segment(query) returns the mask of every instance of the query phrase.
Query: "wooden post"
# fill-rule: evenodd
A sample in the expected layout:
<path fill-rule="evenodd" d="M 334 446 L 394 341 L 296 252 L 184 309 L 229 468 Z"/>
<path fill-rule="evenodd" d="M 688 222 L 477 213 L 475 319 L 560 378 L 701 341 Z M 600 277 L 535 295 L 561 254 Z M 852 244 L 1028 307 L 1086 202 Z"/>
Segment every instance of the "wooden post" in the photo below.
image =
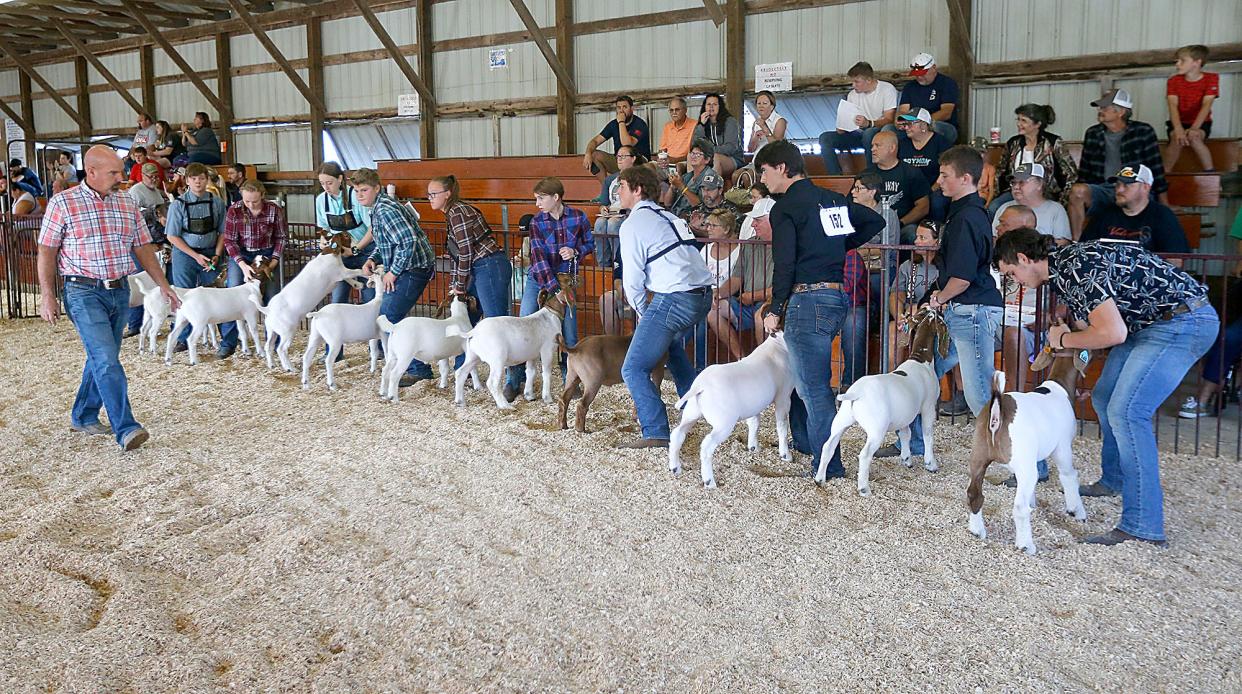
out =
<path fill-rule="evenodd" d="M 558 81 L 557 95 L 558 149 L 560 154 L 572 154 L 577 151 L 576 120 L 575 116 L 576 104 L 576 95 Z M 570 76 L 575 75 L 574 36 L 572 31 L 573 19 L 573 0 L 556 0 L 556 55 Z"/>
<path fill-rule="evenodd" d="M 548 42 L 546 37 L 523 0 L 510 0 L 511 4 L 526 28 L 528 33 L 546 60 L 556 76 L 559 84 L 573 93 L 578 91 L 573 77 L 560 61 Z"/>
<path fill-rule="evenodd" d="M 141 89 L 143 110 L 154 118 L 157 111 L 153 56 L 153 45 L 145 44 L 139 47 Z"/>
<path fill-rule="evenodd" d="M 309 86 L 312 92 L 321 96 L 321 100 L 325 99 L 324 79 L 322 53 L 322 19 L 315 17 L 308 21 L 305 28 L 308 63 L 308 74 Z M 323 163 L 324 156 L 323 139 L 325 111 L 317 108 L 312 103 L 310 126 L 312 168 L 317 170 Z"/>
<path fill-rule="evenodd" d="M 221 155 L 223 163 L 229 164 L 236 161 L 236 154 L 231 132 L 234 119 L 234 114 L 231 107 L 232 103 L 231 78 L 232 69 L 231 60 L 231 47 L 228 34 L 221 33 L 216 35 L 216 46 L 217 93 L 220 101 L 224 106 L 220 111 L 216 129 L 222 143 L 227 143 Z"/>
<path fill-rule="evenodd" d="M 971 25 L 973 0 L 947 0 L 951 20 L 949 28 L 950 66 L 959 87 L 959 102 L 955 108 L 958 122 L 958 142 L 966 143 L 970 141 L 972 130 L 970 103 L 970 89 L 974 78 L 975 64 L 972 41 Z"/>
<path fill-rule="evenodd" d="M 37 130 L 37 124 L 34 117 L 31 80 L 25 72 L 19 71 L 19 96 L 21 103 L 22 115 L 26 122 L 27 126 L 24 133 L 25 139 L 25 163 L 38 169 L 35 161 Z M 41 177 L 45 176 L 44 172 L 37 172 Z M 50 179 L 47 184 L 50 186 Z"/>
<path fill-rule="evenodd" d="M 731 113 L 742 122 L 743 117 L 746 69 L 745 42 L 745 17 L 746 13 L 744 0 L 728 0 L 726 10 L 727 23 L 726 30 L 726 43 L 731 49 L 727 51 L 726 68 L 726 102 Z"/>
<path fill-rule="evenodd" d="M 90 140 L 93 133 L 89 85 L 89 75 L 87 67 L 87 60 L 80 56 L 74 59 L 75 71 L 75 82 L 77 90 L 77 110 L 80 117 L 80 132 L 82 140 Z"/>
<path fill-rule="evenodd" d="M 433 47 L 434 33 L 431 8 L 432 0 L 417 0 L 416 9 L 416 40 L 418 52 L 418 66 L 427 90 L 434 95 L 434 68 Z M 437 157 L 436 117 L 438 106 L 433 99 L 432 103 L 421 103 L 420 132 L 421 157 L 425 159 Z"/>

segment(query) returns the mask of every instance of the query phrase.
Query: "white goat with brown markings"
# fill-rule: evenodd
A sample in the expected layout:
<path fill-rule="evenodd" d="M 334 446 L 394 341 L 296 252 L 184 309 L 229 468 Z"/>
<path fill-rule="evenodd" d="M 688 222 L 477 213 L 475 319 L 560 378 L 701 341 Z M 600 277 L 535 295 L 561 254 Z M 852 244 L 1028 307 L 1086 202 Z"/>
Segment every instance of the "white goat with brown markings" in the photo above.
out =
<path fill-rule="evenodd" d="M 1055 354 L 1045 349 L 1031 366 L 1032 371 L 1042 370 L 1052 361 L 1049 377 L 1031 392 L 1004 392 L 1005 376 L 1001 370 L 994 373 L 991 403 L 977 419 L 970 465 L 970 480 L 967 492 L 970 531 L 980 538 L 986 538 L 986 530 L 982 516 L 983 497 L 982 482 L 988 466 L 994 462 L 1006 464 L 1016 477 L 1017 484 L 1013 509 L 1016 546 L 1032 556 L 1036 551 L 1029 520 L 1036 503 L 1037 461 L 1046 460 L 1056 465 L 1064 495 L 1066 513 L 1083 522 L 1088 516 L 1079 493 L 1078 477 L 1073 465 L 1072 443 L 1076 433 L 1077 423 L 1073 406 L 1078 378 L 1084 373 L 1089 355 L 1086 349 Z"/>

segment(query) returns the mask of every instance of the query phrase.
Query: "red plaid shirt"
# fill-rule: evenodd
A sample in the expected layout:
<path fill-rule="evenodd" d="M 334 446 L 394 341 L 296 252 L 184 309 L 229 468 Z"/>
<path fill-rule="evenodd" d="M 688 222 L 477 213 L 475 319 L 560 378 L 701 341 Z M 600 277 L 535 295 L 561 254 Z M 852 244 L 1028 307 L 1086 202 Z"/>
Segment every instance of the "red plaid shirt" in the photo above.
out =
<path fill-rule="evenodd" d="M 102 196 L 83 183 L 53 197 L 44 214 L 38 241 L 40 245 L 61 249 L 58 255 L 58 270 L 61 276 L 80 276 L 103 280 L 114 280 L 136 272 L 137 268 L 131 257 L 133 248 L 151 243 L 151 236 L 136 202 L 125 192 L 119 191 Z"/>
<path fill-rule="evenodd" d="M 287 224 L 281 207 L 270 201 L 264 201 L 263 211 L 257 215 L 252 214 L 242 201 L 230 206 L 226 212 L 223 234 L 226 253 L 236 261 L 244 251 L 253 251 L 272 248 L 272 256 L 277 258 L 281 255 L 287 234 Z"/>
<path fill-rule="evenodd" d="M 858 308 L 866 305 L 870 286 L 868 270 L 864 260 L 856 250 L 850 250 L 845 255 L 843 271 L 843 281 L 844 292 L 849 298 L 851 307 Z"/>

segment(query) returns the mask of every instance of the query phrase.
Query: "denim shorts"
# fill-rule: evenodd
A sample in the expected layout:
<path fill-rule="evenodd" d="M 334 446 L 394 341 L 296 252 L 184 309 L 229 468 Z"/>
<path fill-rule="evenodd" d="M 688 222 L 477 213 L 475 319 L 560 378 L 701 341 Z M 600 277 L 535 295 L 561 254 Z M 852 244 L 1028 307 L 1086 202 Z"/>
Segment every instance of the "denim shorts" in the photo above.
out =
<path fill-rule="evenodd" d="M 731 320 L 736 330 L 753 330 L 755 322 L 755 314 L 760 304 L 751 304 L 747 305 L 741 304 L 737 297 L 729 297 L 728 301 L 731 309 Z"/>

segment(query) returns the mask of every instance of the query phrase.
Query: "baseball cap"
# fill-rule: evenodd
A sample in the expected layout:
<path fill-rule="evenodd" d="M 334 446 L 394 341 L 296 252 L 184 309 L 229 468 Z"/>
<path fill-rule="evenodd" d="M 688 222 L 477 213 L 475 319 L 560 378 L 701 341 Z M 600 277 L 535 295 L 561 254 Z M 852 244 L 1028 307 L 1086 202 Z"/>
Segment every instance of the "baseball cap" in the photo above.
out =
<path fill-rule="evenodd" d="M 1091 102 L 1091 106 L 1101 108 L 1112 105 L 1124 108 L 1131 109 L 1133 105 L 1130 93 L 1126 90 L 1122 89 L 1114 89 L 1106 92 L 1096 101 Z"/>
<path fill-rule="evenodd" d="M 149 175 L 158 176 L 160 172 L 159 168 L 156 164 L 152 163 L 144 163 L 141 168 L 141 173 L 144 175 Z"/>
<path fill-rule="evenodd" d="M 1141 165 L 1136 169 L 1128 166 L 1124 167 L 1115 175 L 1107 179 L 1109 183 L 1121 183 L 1126 184 L 1137 183 L 1145 183 L 1149 185 L 1153 184 L 1154 178 L 1152 172 L 1146 165 Z"/>
<path fill-rule="evenodd" d="M 911 69 L 909 75 L 912 76 L 920 76 L 924 75 L 936 64 L 935 59 L 931 54 L 925 52 L 915 55 L 910 64 Z"/>
<path fill-rule="evenodd" d="M 929 111 L 924 108 L 920 108 L 916 113 L 907 113 L 900 116 L 899 119 L 910 122 L 921 121 L 932 126 L 933 120 Z"/>
<path fill-rule="evenodd" d="M 768 215 L 775 204 L 775 200 L 769 197 L 764 197 L 755 203 L 753 207 L 745 216 L 752 220 Z"/>
<path fill-rule="evenodd" d="M 701 188 L 706 189 L 718 189 L 724 187 L 724 182 L 721 176 L 713 171 L 711 171 L 704 174 L 701 181 Z"/>
<path fill-rule="evenodd" d="M 1019 166 L 1012 175 L 1013 180 L 1025 180 L 1031 178 L 1045 179 L 1045 169 L 1041 164 L 1035 163 L 1026 163 Z"/>

